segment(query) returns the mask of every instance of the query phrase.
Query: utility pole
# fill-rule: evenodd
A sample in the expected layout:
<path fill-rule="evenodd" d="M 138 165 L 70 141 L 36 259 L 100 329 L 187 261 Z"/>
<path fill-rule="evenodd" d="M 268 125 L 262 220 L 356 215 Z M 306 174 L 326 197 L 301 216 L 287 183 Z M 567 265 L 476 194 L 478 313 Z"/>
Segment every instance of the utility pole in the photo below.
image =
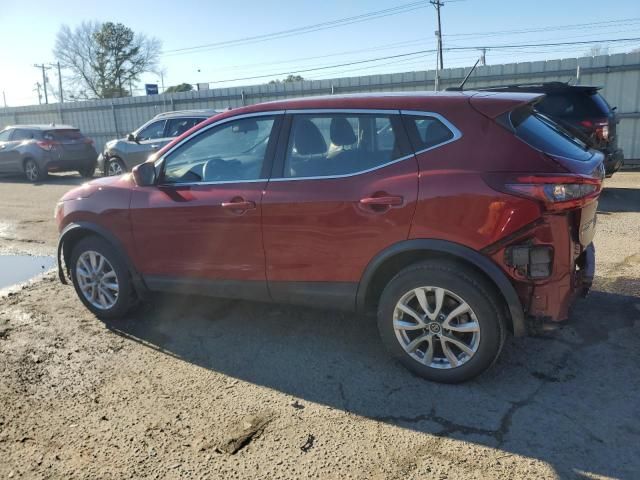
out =
<path fill-rule="evenodd" d="M 481 64 L 482 66 L 486 66 L 486 48 L 482 48 L 481 51 L 482 52 L 481 57 Z"/>
<path fill-rule="evenodd" d="M 438 58 L 436 71 L 435 84 L 435 90 L 439 90 L 439 76 L 440 72 L 443 68 L 442 36 L 441 21 L 440 8 L 445 4 L 439 0 L 430 0 L 430 3 L 436 8 L 437 16 L 437 26 L 438 28 L 436 32 L 437 42 Z"/>
<path fill-rule="evenodd" d="M 6 95 L 4 89 L 2 93 L 3 95 L 4 108 L 7 108 Z"/>
<path fill-rule="evenodd" d="M 58 62 L 54 64 L 48 64 L 53 67 L 57 67 L 58 75 L 58 77 L 59 99 L 60 103 L 64 103 L 63 93 L 62 82 L 61 69 L 60 62 Z"/>
<path fill-rule="evenodd" d="M 42 103 L 41 86 L 39 82 L 36 82 L 36 88 L 34 88 L 34 91 L 37 90 L 38 96 L 39 105 L 43 104 Z"/>
<path fill-rule="evenodd" d="M 48 104 L 47 84 L 46 73 L 45 71 L 51 68 L 52 67 L 48 67 L 44 64 L 38 65 L 39 64 L 34 64 L 33 66 L 42 70 L 43 85 L 44 91 L 45 103 Z"/>

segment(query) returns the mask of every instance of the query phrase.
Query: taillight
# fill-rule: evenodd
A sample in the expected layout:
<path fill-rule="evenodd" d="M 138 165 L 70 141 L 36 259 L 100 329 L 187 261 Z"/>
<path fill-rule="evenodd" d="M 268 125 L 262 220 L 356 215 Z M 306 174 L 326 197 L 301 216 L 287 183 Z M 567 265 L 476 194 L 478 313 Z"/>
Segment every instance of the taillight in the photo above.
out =
<path fill-rule="evenodd" d="M 546 210 L 566 210 L 581 207 L 597 196 L 602 188 L 602 181 L 596 178 L 579 175 L 546 176 L 542 175 L 527 175 L 504 178 L 500 179 L 492 175 L 487 178 L 489 184 L 498 190 L 537 200 L 541 202 Z"/>
<path fill-rule="evenodd" d="M 57 143 L 53 141 L 49 140 L 41 140 L 36 142 L 37 145 L 42 149 L 47 151 L 51 151 Z"/>
<path fill-rule="evenodd" d="M 584 120 L 580 122 L 580 125 L 590 130 L 597 139 L 607 141 L 609 138 L 609 122 L 607 118 L 603 119 L 598 119 L 593 121 L 589 120 Z"/>

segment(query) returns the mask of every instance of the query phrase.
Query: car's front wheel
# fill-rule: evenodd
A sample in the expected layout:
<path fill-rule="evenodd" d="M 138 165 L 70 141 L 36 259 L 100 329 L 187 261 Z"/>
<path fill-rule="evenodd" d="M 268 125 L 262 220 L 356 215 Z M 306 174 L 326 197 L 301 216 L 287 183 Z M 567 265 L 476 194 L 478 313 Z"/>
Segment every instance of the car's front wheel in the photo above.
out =
<path fill-rule="evenodd" d="M 82 239 L 73 247 L 69 267 L 74 287 L 80 299 L 88 309 L 98 317 L 106 319 L 118 318 L 126 314 L 133 305 L 135 296 L 128 269 L 122 257 L 112 245 L 100 237 L 90 236 Z"/>
<path fill-rule="evenodd" d="M 120 175 L 127 172 L 126 168 L 124 164 L 119 158 L 113 158 L 107 161 L 105 172 L 107 176 L 115 176 Z"/>
<path fill-rule="evenodd" d="M 435 261 L 411 266 L 398 273 L 387 285 L 380 300 L 378 315 L 378 326 L 381 337 L 388 350 L 405 366 L 419 375 L 430 380 L 445 383 L 456 383 L 468 380 L 480 374 L 492 365 L 498 357 L 505 338 L 505 322 L 499 306 L 500 302 L 491 285 L 479 274 L 461 264 L 443 261 Z"/>

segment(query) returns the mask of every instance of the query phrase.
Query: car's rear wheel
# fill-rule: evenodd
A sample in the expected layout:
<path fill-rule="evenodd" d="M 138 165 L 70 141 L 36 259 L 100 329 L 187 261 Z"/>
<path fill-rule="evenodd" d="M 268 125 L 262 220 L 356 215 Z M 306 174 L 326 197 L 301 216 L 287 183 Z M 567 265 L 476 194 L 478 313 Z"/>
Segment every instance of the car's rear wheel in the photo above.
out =
<path fill-rule="evenodd" d="M 456 383 L 468 380 L 482 373 L 494 363 L 500 353 L 505 337 L 505 322 L 499 306 L 500 301 L 490 284 L 479 274 L 463 265 L 452 262 L 435 261 L 411 266 L 398 273 L 388 284 L 381 297 L 378 314 L 378 326 L 381 337 L 388 350 L 405 366 L 419 375 L 430 380 L 446 383 Z"/>
<path fill-rule="evenodd" d="M 24 163 L 24 172 L 26 177 L 28 181 L 32 182 L 36 182 L 41 181 L 46 177 L 46 171 L 44 173 L 36 161 L 32 159 L 27 159 Z"/>
<path fill-rule="evenodd" d="M 120 317 L 127 313 L 134 304 L 135 297 L 129 271 L 122 257 L 112 245 L 100 237 L 90 236 L 82 239 L 73 247 L 69 264 L 72 281 L 79 298 L 90 311 L 100 318 L 108 319 Z"/>
<path fill-rule="evenodd" d="M 127 172 L 126 168 L 124 164 L 120 159 L 116 158 L 111 158 L 113 159 L 108 160 L 106 168 L 106 176 L 115 176 L 120 175 Z"/>
<path fill-rule="evenodd" d="M 87 178 L 92 178 L 94 175 L 96 167 L 95 164 L 94 165 L 80 169 L 78 172 L 82 177 Z"/>

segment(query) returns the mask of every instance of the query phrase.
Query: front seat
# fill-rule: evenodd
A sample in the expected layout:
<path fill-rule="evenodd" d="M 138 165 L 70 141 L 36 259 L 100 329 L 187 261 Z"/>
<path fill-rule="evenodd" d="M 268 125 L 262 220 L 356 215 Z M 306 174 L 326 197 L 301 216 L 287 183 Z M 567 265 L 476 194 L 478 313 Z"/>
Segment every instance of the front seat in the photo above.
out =
<path fill-rule="evenodd" d="M 289 164 L 285 166 L 289 171 L 284 173 L 292 177 L 322 176 L 326 174 L 326 168 L 324 164 L 326 157 L 327 145 L 319 129 L 311 120 L 302 118 L 295 122 L 293 133 L 295 152 L 291 157 Z"/>
<path fill-rule="evenodd" d="M 340 148 L 336 151 L 331 152 L 327 161 L 331 164 L 327 166 L 333 174 L 339 174 L 353 172 L 358 170 L 357 163 L 361 153 L 357 150 L 345 149 L 346 146 L 351 146 L 357 143 L 358 139 L 350 122 L 344 117 L 333 117 L 330 124 L 330 138 L 333 145 Z"/>

